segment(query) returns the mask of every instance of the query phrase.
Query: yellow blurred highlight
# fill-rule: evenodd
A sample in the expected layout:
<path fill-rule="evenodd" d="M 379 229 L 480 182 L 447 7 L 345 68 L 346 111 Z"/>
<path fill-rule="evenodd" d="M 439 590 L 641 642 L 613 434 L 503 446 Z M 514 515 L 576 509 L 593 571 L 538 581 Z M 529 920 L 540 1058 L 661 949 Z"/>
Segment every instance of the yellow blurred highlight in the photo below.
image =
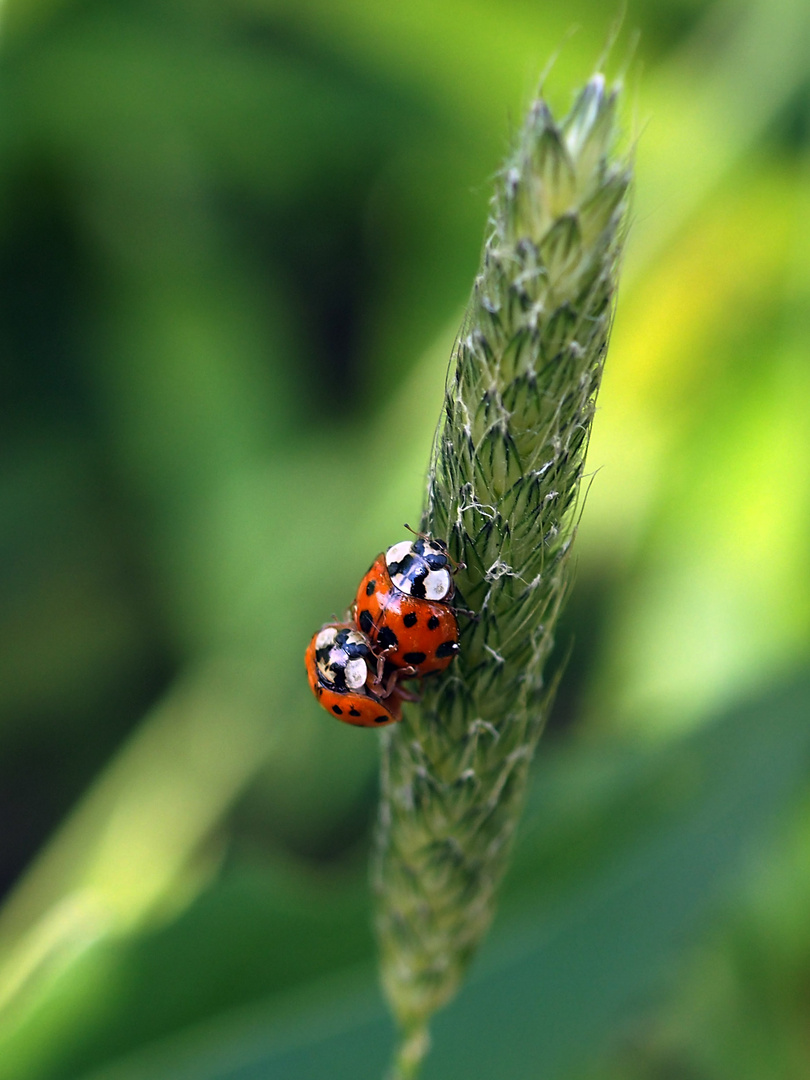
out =
<path fill-rule="evenodd" d="M 0 1016 L 34 977 L 46 978 L 72 962 L 96 941 L 111 931 L 111 914 L 109 909 L 101 903 L 96 893 L 90 889 L 81 889 L 67 895 L 50 909 L 28 934 L 24 936 L 5 964 L 0 983 Z"/>
<path fill-rule="evenodd" d="M 781 284 L 797 220 L 797 184 L 786 177 L 769 173 L 749 180 L 741 190 L 719 195 L 693 227 L 646 275 L 622 290 L 587 465 L 600 473 L 591 490 L 581 533 L 580 555 L 590 557 L 591 543 L 610 551 L 612 560 L 631 557 L 643 533 L 648 514 L 655 508 L 659 488 L 672 471 L 663 467 L 686 426 L 694 422 L 695 401 L 718 375 L 723 337 L 762 316 Z"/>
<path fill-rule="evenodd" d="M 624 315 L 613 344 L 612 367 L 589 459 L 607 464 L 595 484 L 582 530 L 585 556 L 596 560 L 607 531 L 613 558 L 623 549 L 629 575 L 591 694 L 591 711 L 598 717 L 651 736 L 688 725 L 810 657 L 810 577 L 806 552 L 810 521 L 810 447 L 806 411 L 810 382 L 806 356 L 806 321 L 810 303 L 803 177 L 738 178 L 739 192 L 720 196 L 656 274 L 624 300 Z M 646 453 L 634 460 L 640 438 Z"/>

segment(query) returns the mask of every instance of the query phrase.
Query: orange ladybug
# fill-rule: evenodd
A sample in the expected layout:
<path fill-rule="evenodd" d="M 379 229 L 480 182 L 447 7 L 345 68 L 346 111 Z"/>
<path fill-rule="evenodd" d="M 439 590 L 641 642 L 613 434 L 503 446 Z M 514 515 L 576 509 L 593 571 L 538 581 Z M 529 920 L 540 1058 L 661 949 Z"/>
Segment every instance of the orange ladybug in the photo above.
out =
<path fill-rule="evenodd" d="M 418 534 L 416 540 L 399 542 L 378 556 L 360 583 L 353 611 L 356 624 L 385 663 L 401 670 L 401 678 L 418 677 L 444 670 L 460 651 L 458 627 L 455 613 L 449 602 L 454 595 L 453 568 L 446 543 Z"/>
<path fill-rule="evenodd" d="M 367 636 L 355 628 L 344 624 L 332 624 L 326 626 L 314 635 L 306 651 L 305 660 L 309 684 L 320 704 L 333 715 L 345 723 L 368 727 L 381 727 L 401 720 L 402 693 L 397 687 L 395 675 L 384 682 L 382 678 L 383 662 L 375 656 Z"/>

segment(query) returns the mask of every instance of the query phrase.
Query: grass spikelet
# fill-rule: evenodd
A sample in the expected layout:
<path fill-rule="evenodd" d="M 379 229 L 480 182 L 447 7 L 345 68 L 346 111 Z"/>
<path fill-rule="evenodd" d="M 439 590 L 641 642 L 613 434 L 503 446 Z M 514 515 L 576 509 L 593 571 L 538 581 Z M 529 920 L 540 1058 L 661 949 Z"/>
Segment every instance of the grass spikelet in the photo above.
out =
<path fill-rule="evenodd" d="M 451 553 L 465 565 L 456 578 L 462 601 L 478 615 L 474 621 L 460 617 L 462 654 L 445 675 L 425 682 L 423 700 L 396 729 L 383 733 L 382 798 L 374 876 L 383 986 L 403 1035 L 392 1075 L 400 1080 L 417 1075 L 428 1044 L 427 1028 L 431 1015 L 454 995 L 470 960 L 490 924 L 522 803 L 529 764 L 548 712 L 553 686 L 542 674 L 566 587 L 585 454 L 610 331 L 631 175 L 629 161 L 615 152 L 618 92 L 596 74 L 581 91 L 567 117 L 557 122 L 542 99 L 532 105 L 514 150 L 497 179 L 481 265 L 454 358 L 432 460 L 422 529 L 448 541 Z"/>

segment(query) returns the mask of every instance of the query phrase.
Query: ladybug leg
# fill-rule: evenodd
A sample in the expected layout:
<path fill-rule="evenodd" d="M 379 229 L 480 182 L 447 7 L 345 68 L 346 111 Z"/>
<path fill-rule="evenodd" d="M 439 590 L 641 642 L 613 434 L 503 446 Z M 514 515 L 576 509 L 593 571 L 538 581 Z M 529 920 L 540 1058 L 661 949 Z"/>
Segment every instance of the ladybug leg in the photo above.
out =
<path fill-rule="evenodd" d="M 395 690 L 402 695 L 404 700 L 416 700 L 399 686 L 399 680 L 408 678 L 416 674 L 416 668 L 410 666 L 400 668 L 395 668 L 391 670 L 386 678 L 375 691 L 381 698 L 385 698 L 391 695 Z"/>
<path fill-rule="evenodd" d="M 454 606 L 453 610 L 455 613 L 463 615 L 467 617 L 472 621 L 477 623 L 480 619 L 480 615 L 472 610 L 462 607 Z"/>
<path fill-rule="evenodd" d="M 397 689 L 398 694 L 403 701 L 412 702 L 420 702 L 422 698 L 421 693 L 411 691 L 407 691 L 400 686 Z"/>
<path fill-rule="evenodd" d="M 385 675 L 385 667 L 387 659 L 387 654 L 394 650 L 397 646 L 390 646 L 378 653 L 374 654 L 376 662 L 376 670 L 368 669 L 367 684 L 375 695 L 381 698 L 389 696 L 394 688 L 394 684 L 399 673 L 397 669 L 393 669 L 386 680 Z"/>
<path fill-rule="evenodd" d="M 478 614 L 464 606 L 462 606 L 466 601 L 460 589 L 455 589 L 455 597 L 463 603 L 460 605 L 456 603 L 452 604 L 453 609 L 456 613 L 464 615 L 468 617 L 474 622 L 478 622 L 480 617 Z"/>
<path fill-rule="evenodd" d="M 377 682 L 381 682 L 384 670 L 384 667 L 389 655 L 397 650 L 398 645 L 394 643 L 385 647 L 377 654 L 375 654 L 377 658 Z M 405 669 L 398 669 L 401 671 Z"/>
<path fill-rule="evenodd" d="M 396 646 L 389 646 L 376 655 L 376 674 L 374 680 L 374 687 L 378 688 L 383 685 L 383 679 L 385 666 L 387 655 Z M 391 692 L 389 689 L 384 696 Z"/>
<path fill-rule="evenodd" d="M 408 678 L 412 675 L 416 675 L 416 668 L 409 665 L 406 667 L 395 667 L 388 675 L 382 691 L 382 697 L 386 698 L 395 690 L 399 690 L 403 695 L 406 701 L 414 701 L 414 698 L 405 697 L 406 691 L 401 689 L 399 685 L 399 679 Z"/>

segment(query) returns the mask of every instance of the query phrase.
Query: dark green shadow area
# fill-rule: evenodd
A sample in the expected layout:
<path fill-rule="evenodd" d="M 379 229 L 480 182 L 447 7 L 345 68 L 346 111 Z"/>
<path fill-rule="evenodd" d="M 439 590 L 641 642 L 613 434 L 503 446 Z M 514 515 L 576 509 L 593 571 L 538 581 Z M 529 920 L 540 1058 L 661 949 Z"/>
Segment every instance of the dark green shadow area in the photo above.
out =
<path fill-rule="evenodd" d="M 510 925 L 500 924 L 459 998 L 434 1022 L 434 1048 L 424 1070 L 424 1080 L 479 1077 L 524 1080 L 528 1067 L 547 1077 L 558 1077 L 587 1062 L 666 981 L 667 972 L 754 846 L 800 791 L 810 763 L 810 678 L 806 674 L 790 686 L 743 706 L 676 743 L 637 758 L 624 781 L 635 791 L 636 829 L 632 840 L 607 865 L 598 859 L 595 875 L 585 875 L 541 917 L 526 892 L 505 905 Z M 378 996 L 368 987 L 374 976 L 360 973 L 294 994 L 263 1021 L 259 1013 L 207 1027 L 150 1053 L 93 1074 L 93 1080 L 221 1080 L 361 1080 L 381 1077 L 390 1048 L 391 1026 Z M 628 814 L 625 797 L 603 808 L 605 838 L 611 837 L 611 813 Z M 531 861 L 532 827 L 515 854 L 521 866 Z"/>

